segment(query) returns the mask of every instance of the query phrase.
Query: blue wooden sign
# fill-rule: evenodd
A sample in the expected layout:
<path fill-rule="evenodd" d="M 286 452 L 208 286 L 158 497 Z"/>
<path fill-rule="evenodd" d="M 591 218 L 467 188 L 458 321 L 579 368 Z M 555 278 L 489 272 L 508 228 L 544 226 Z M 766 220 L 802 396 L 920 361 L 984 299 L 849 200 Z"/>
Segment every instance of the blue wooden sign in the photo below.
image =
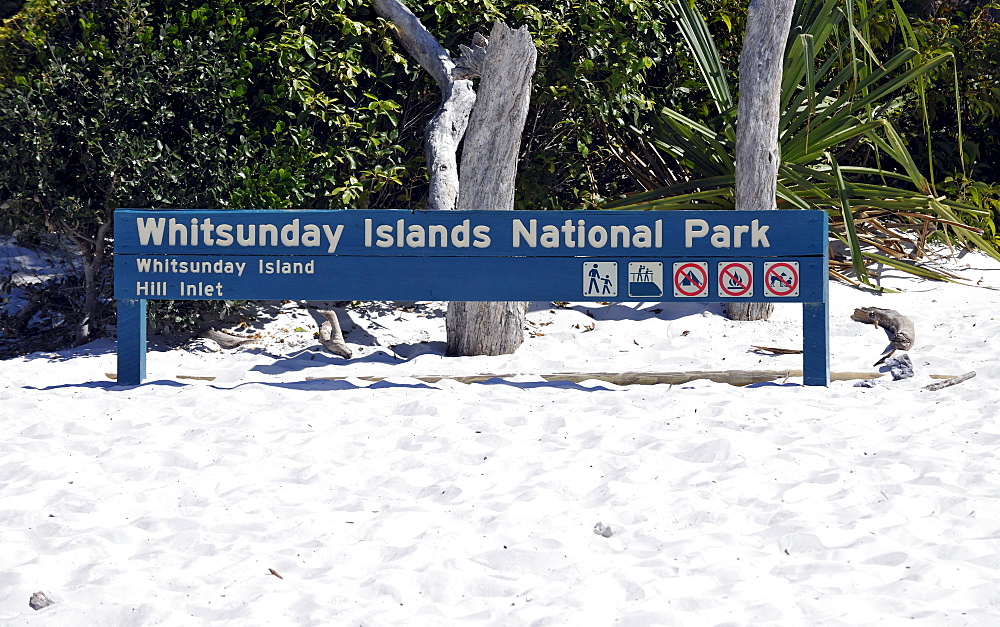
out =
<path fill-rule="evenodd" d="M 804 306 L 804 381 L 811 385 L 826 385 L 829 380 L 827 260 L 827 215 L 821 211 L 716 211 L 640 212 L 618 211 L 416 212 L 400 210 L 272 211 L 122 210 L 115 213 L 115 294 L 119 304 L 119 382 L 137 385 L 145 375 L 145 302 L 150 299 L 305 300 L 623 301 L 794 302 Z"/>

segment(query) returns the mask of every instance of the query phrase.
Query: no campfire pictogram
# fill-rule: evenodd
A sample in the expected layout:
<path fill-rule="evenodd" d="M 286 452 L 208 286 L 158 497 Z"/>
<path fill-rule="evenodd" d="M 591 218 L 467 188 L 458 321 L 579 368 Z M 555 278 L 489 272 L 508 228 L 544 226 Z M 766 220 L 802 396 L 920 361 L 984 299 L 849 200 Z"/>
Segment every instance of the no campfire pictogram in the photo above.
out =
<path fill-rule="evenodd" d="M 708 296 L 708 262 L 678 262 L 673 264 L 674 297 L 701 297 Z"/>
<path fill-rule="evenodd" d="M 764 262 L 764 296 L 769 297 L 796 297 L 799 293 L 799 262 Z"/>
<path fill-rule="evenodd" d="M 719 295 L 729 297 L 753 297 L 753 262 L 748 262 L 718 263 L 718 281 Z"/>

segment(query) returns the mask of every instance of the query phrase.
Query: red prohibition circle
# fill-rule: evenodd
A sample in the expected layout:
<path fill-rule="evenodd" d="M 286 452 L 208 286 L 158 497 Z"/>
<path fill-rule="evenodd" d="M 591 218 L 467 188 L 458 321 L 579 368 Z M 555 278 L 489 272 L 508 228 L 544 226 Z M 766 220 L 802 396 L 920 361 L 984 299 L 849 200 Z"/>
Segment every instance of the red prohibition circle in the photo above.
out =
<path fill-rule="evenodd" d="M 786 263 L 776 263 L 768 267 L 764 280 L 765 284 L 765 289 L 767 289 L 776 296 L 786 296 L 792 293 L 798 286 L 799 277 L 797 271 L 790 265 Z M 787 268 L 791 275 L 792 279 L 790 283 L 787 283 L 775 270 L 782 267 Z M 774 289 L 770 278 L 772 275 L 776 277 L 781 285 L 787 287 L 787 290 Z"/>
<path fill-rule="evenodd" d="M 707 273 L 702 266 L 695 263 L 688 263 L 678 268 L 674 275 L 673 281 L 675 289 L 685 295 L 691 297 L 700 295 L 703 292 L 707 292 L 708 284 L 708 280 Z M 682 275 L 686 274 L 686 270 L 690 268 L 696 268 L 702 275 L 703 279 L 700 287 L 696 285 L 694 291 L 689 292 L 683 288 L 679 279 Z"/>
<path fill-rule="evenodd" d="M 752 273 L 748 267 L 741 263 L 735 262 L 727 265 L 722 268 L 719 278 L 719 289 L 724 295 L 734 297 L 742 296 L 751 290 L 753 283 Z M 722 278 L 730 276 L 729 269 L 735 266 L 747 271 L 748 279 L 743 287 L 737 290 L 731 290 L 727 288 Z"/>

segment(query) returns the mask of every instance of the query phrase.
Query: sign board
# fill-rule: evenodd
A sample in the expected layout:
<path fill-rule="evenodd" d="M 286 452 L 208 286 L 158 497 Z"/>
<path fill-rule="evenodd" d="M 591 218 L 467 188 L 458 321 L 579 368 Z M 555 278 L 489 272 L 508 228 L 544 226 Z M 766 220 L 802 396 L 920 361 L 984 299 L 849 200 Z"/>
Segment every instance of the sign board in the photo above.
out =
<path fill-rule="evenodd" d="M 302 300 L 628 301 L 781 302 L 802 303 L 813 328 L 822 317 L 821 330 L 805 330 L 807 353 L 823 351 L 813 367 L 805 358 L 806 384 L 828 384 L 827 311 L 827 216 L 823 211 L 689 211 L 667 212 L 617 211 L 522 211 L 418 212 L 398 210 L 280 211 L 121 210 L 115 213 L 115 295 L 119 303 L 119 381 L 133 384 L 144 378 L 122 367 L 122 325 L 141 327 L 144 370 L 145 301 L 153 299 Z M 807 347 L 821 335 L 814 350 Z"/>

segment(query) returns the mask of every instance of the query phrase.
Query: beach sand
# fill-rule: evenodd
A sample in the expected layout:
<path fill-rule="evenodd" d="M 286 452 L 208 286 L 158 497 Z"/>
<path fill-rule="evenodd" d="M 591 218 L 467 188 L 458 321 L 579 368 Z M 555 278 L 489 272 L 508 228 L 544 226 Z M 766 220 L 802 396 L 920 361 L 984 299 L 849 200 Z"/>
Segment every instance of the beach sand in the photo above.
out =
<path fill-rule="evenodd" d="M 177 349 L 153 342 L 144 385 L 124 387 L 105 376 L 115 371 L 114 340 L 0 362 L 0 625 L 453 625 L 759 625 L 992 625 L 1000 623 L 1000 428 L 997 424 L 1000 291 L 885 275 L 883 284 L 903 291 L 880 295 L 837 284 L 830 286 L 832 370 L 869 372 L 888 344 L 885 331 L 849 319 L 855 307 L 893 308 L 915 321 L 914 377 L 898 381 L 884 375 L 872 389 L 837 380 L 828 387 L 802 387 L 800 377 L 741 387 L 701 380 L 675 385 L 545 382 L 538 374 L 801 368 L 801 355 L 758 355 L 750 346 L 801 348 L 801 306 L 780 305 L 770 321 L 742 323 L 727 321 L 718 305 L 532 303 L 526 342 L 513 356 L 445 358 L 443 303 L 398 307 L 373 302 L 341 311 L 355 357 L 347 361 L 322 351 L 313 335 L 321 318 L 298 302 L 275 304 L 257 326 L 262 341 L 226 351 L 202 339 Z M 972 283 L 1000 287 L 1000 264 L 970 253 L 952 265 Z M 483 383 L 421 382 L 417 375 L 515 374 Z M 925 390 L 934 375 L 956 375 L 975 370 L 977 377 L 940 391 Z M 57 603 L 35 612 L 27 602 L 39 590 Z"/>

